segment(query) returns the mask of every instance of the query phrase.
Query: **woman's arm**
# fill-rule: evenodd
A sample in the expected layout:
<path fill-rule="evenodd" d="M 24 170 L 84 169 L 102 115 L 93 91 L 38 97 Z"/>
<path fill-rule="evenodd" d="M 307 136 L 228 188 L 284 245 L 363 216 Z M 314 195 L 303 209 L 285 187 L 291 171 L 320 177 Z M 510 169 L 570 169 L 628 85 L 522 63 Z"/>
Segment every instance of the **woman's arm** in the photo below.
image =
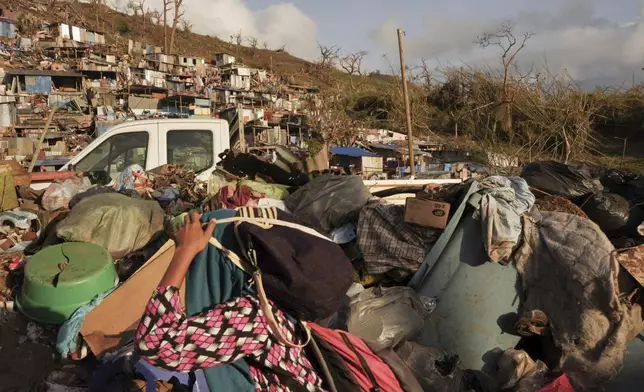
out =
<path fill-rule="evenodd" d="M 215 227 L 215 222 L 211 221 L 205 230 L 201 229 L 200 216 L 195 213 L 186 218 L 183 226 L 175 233 L 173 238 L 177 244 L 175 254 L 160 284 L 148 304 L 135 336 L 136 346 L 140 356 L 154 365 L 169 370 L 187 371 L 214 366 L 218 364 L 232 362 L 256 352 L 261 352 L 269 339 L 267 326 L 257 300 L 252 297 L 242 297 L 206 310 L 192 317 L 187 317 L 183 311 L 178 288 L 181 284 L 193 259 L 206 247 Z"/>
<path fill-rule="evenodd" d="M 165 274 L 160 283 L 160 286 L 167 286 L 180 287 L 192 261 L 199 253 L 205 249 L 214 231 L 216 224 L 215 220 L 211 220 L 205 230 L 201 228 L 200 215 L 196 213 L 185 216 L 184 225 L 172 236 L 177 245 L 174 256 Z"/>

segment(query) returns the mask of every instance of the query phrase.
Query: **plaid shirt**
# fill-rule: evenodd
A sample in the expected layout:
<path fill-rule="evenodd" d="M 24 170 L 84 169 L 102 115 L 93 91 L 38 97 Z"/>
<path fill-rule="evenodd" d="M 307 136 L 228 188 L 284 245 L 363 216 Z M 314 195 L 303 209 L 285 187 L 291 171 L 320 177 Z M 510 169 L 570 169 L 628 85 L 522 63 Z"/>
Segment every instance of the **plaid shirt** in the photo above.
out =
<path fill-rule="evenodd" d="M 395 271 L 398 276 L 409 276 L 417 270 L 427 254 L 442 232 L 441 230 L 408 224 L 404 222 L 404 206 L 393 205 L 379 199 L 371 199 L 360 213 L 357 229 L 358 245 L 362 252 L 367 274 L 382 274 Z"/>
<path fill-rule="evenodd" d="M 287 347 L 277 342 L 270 333 L 258 300 L 251 296 L 241 297 L 205 310 L 201 313 L 188 318 L 182 310 L 177 287 L 161 286 L 156 290 L 147 306 L 136 333 L 136 346 L 141 357 L 153 365 L 167 370 L 188 372 L 218 365 L 224 363 L 231 363 L 245 357 L 248 361 L 257 391 L 285 392 L 290 391 L 321 391 L 322 381 L 307 358 L 304 349 Z M 274 307 L 273 311 L 287 338 L 292 341 L 297 327 Z"/>

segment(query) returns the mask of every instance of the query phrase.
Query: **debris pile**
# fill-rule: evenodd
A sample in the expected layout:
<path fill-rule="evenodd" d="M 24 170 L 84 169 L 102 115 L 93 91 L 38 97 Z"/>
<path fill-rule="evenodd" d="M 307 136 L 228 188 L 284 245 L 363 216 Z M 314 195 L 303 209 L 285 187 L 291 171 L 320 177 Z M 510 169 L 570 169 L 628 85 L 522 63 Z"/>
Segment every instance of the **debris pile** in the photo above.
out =
<path fill-rule="evenodd" d="M 40 380 L 50 388 L 99 388 L 168 382 L 198 391 L 222 388 L 255 388 L 249 379 L 263 386 L 292 382 L 334 390 L 371 390 L 375 385 L 390 391 L 541 391 L 566 392 L 610 388 L 632 379 L 631 352 L 644 352 L 635 337 L 643 331 L 644 244 L 640 177 L 611 170 L 592 172 L 582 166 L 568 166 L 553 162 L 535 162 L 525 167 L 521 177 L 493 176 L 451 185 L 413 185 L 372 192 L 358 176 L 304 175 L 297 160 L 286 166 L 232 153 L 204 183 L 187 166 L 167 165 L 148 171 L 137 165 L 126 167 L 116 181 L 98 186 L 82 175 L 62 180 L 40 193 L 20 188 L 19 206 L 0 212 L 0 239 L 12 245 L 0 251 L 2 263 L 1 315 L 24 323 L 24 336 L 76 363 L 55 370 L 52 363 Z M 260 308 L 268 321 L 266 336 L 280 350 L 303 359 L 298 368 L 277 372 L 269 360 L 265 367 L 256 366 L 268 349 L 260 344 L 231 363 L 215 352 L 199 354 L 221 366 L 200 366 L 190 360 L 188 348 L 178 349 L 187 365 L 157 356 L 154 340 L 147 340 L 146 321 L 163 311 L 147 303 L 174 293 L 180 307 L 165 315 L 163 339 L 173 339 L 175 329 L 189 321 L 196 331 L 209 331 L 208 344 L 218 348 L 228 337 L 216 335 L 219 328 L 202 329 L 221 308 L 232 313 Z M 196 211 L 204 224 L 213 218 L 218 222 L 208 246 L 194 257 L 180 285 L 155 291 L 177 256 L 172 236 Z M 337 378 L 339 369 L 349 363 L 363 363 L 345 378 Z M 412 192 L 405 205 L 390 203 L 388 197 Z M 31 335 L 47 336 L 51 328 L 58 331 L 57 342 Z M 308 372 L 308 379 L 297 381 L 298 372 Z M 184 372 L 204 368 L 189 377 Z"/>

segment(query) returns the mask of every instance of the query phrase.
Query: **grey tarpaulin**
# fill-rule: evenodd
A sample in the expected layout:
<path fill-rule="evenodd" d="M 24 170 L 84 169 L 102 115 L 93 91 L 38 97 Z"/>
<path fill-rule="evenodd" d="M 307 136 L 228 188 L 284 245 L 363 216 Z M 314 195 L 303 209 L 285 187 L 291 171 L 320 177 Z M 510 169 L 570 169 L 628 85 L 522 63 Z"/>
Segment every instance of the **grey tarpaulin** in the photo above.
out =
<path fill-rule="evenodd" d="M 491 261 L 496 262 L 508 260 L 517 244 L 521 233 L 521 215 L 531 209 L 535 202 L 535 196 L 530 192 L 529 187 L 525 180 L 519 177 L 490 176 L 481 182 L 481 191 L 482 197 L 479 211 L 481 220 L 484 246 Z"/>
<path fill-rule="evenodd" d="M 542 310 L 548 317 L 554 343 L 562 350 L 560 369 L 567 374 L 576 387 L 587 389 L 615 376 L 620 370 L 627 341 L 639 333 L 642 327 L 641 310 L 638 305 L 627 306 L 619 301 L 615 282 L 619 270 L 612 244 L 598 226 L 590 220 L 570 214 L 535 211 L 524 216 L 523 244 L 516 252 L 515 259 L 522 283 L 522 311 Z"/>
<path fill-rule="evenodd" d="M 92 196 L 82 200 L 74 207 L 66 218 L 61 222 L 56 231 L 57 236 L 68 242 L 84 242 L 99 245 L 111 253 L 114 258 L 120 258 L 131 252 L 142 248 L 152 240 L 156 234 L 162 232 L 164 228 L 164 212 L 156 201 L 136 200 L 124 195 L 116 193 L 109 193 Z"/>
<path fill-rule="evenodd" d="M 438 298 L 436 309 L 426 318 L 419 343 L 438 348 L 459 355 L 462 368 L 481 369 L 487 365 L 495 367 L 498 359 L 491 354 L 502 348 L 514 347 L 519 341 L 520 337 L 504 332 L 502 326 L 505 315 L 517 312 L 519 306 L 516 291 L 517 272 L 513 265 L 504 265 L 487 262 L 487 255 L 483 246 L 480 223 L 472 217 L 474 211 L 478 210 L 481 196 L 478 192 L 478 182 L 472 181 L 455 211 L 444 232 L 428 254 L 423 264 L 409 284 L 422 296 Z"/>
<path fill-rule="evenodd" d="M 473 180 L 468 185 L 467 190 L 458 203 L 458 206 L 455 210 L 442 234 L 424 258 L 424 261 L 414 275 L 408 286 L 417 290 L 427 274 L 431 271 L 437 261 L 445 250 L 449 243 L 454 232 L 459 225 L 462 217 L 468 205 L 475 206 L 479 206 L 480 195 L 476 194 L 479 188 L 479 183 Z M 476 202 L 470 201 L 471 198 L 476 198 Z"/>
<path fill-rule="evenodd" d="M 416 289 L 420 296 L 437 297 L 437 308 L 426 318 L 419 342 L 424 345 L 439 348 L 445 351 L 459 355 L 462 368 L 478 370 L 495 366 L 498 359 L 494 356 L 495 350 L 513 347 L 519 343 L 520 337 L 506 332 L 512 327 L 506 321 L 508 315 L 516 313 L 520 304 L 516 294 L 517 272 L 512 264 L 506 265 L 488 262 L 481 235 L 480 222 L 472 217 L 473 208 L 470 206 L 449 238 L 447 245 L 437 259 L 433 267 L 425 276 Z"/>

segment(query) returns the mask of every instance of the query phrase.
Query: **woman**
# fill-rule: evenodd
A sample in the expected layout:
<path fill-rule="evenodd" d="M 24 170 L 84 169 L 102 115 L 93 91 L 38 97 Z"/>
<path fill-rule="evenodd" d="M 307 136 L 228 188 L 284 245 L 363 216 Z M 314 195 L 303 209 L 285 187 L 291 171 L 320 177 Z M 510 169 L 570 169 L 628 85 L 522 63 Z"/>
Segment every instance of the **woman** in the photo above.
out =
<path fill-rule="evenodd" d="M 199 214 L 193 213 L 185 218 L 184 224 L 175 234 L 176 250 L 169 267 L 149 302 L 136 333 L 136 347 L 140 356 L 155 366 L 169 370 L 187 372 L 233 362 L 243 358 L 247 360 L 257 391 L 322 391 L 322 380 L 308 359 L 304 349 L 288 347 L 279 343 L 270 333 L 258 300 L 252 296 L 240 297 L 226 303 L 220 304 L 191 317 L 187 317 L 180 302 L 179 289 L 193 259 L 205 249 L 215 228 L 215 220 L 210 222 L 204 231 L 201 226 Z M 273 311 L 287 338 L 299 344 L 303 343 L 302 334 L 298 327 L 284 316 L 282 312 L 273 305 Z"/>

